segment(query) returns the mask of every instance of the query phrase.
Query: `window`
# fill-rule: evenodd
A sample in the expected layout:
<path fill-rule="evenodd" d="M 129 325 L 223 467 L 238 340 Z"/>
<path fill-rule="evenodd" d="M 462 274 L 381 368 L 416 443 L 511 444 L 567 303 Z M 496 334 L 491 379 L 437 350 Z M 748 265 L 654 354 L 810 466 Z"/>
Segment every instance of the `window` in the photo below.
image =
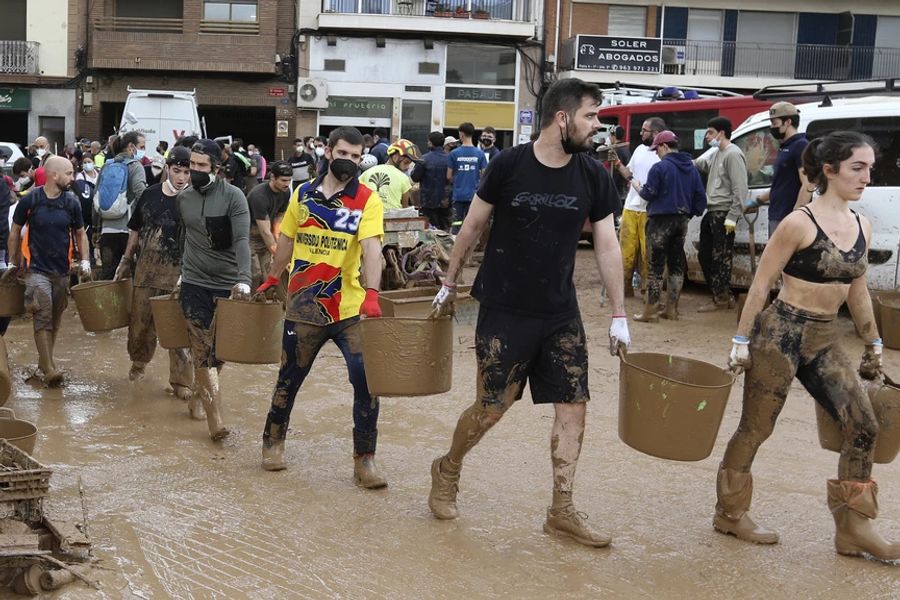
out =
<path fill-rule="evenodd" d="M 447 66 L 446 83 L 451 83 L 476 85 L 509 86 L 514 86 L 517 68 L 517 58 L 515 48 L 498 46 L 472 45 L 449 45 L 447 52 Z"/>
<path fill-rule="evenodd" d="M 0 21 L 0 40 L 19 41 L 26 41 L 26 5 L 20 0 L 0 0 L 0 13 L 3 17 Z"/>
<path fill-rule="evenodd" d="M 158 18 L 183 19 L 183 0 L 154 0 L 151 2 L 135 2 L 132 0 L 116 0 L 115 5 L 115 17 L 144 18 Z"/>
<path fill-rule="evenodd" d="M 691 154 L 695 158 L 705 151 L 703 135 L 706 131 L 708 121 L 718 115 L 718 111 L 713 109 L 705 110 L 663 111 L 656 109 L 652 112 L 638 113 L 631 113 L 629 139 L 632 143 L 641 141 L 640 130 L 645 120 L 654 116 L 663 118 L 669 130 L 673 131 L 679 139 L 680 149 Z"/>
<path fill-rule="evenodd" d="M 324 59 L 324 71 L 341 72 L 345 71 L 345 59 Z"/>
<path fill-rule="evenodd" d="M 203 19 L 209 21 L 222 21 L 253 22 L 257 22 L 257 0 L 220 0 L 212 1 L 208 0 L 204 2 L 204 10 Z"/>
<path fill-rule="evenodd" d="M 646 7 L 641 7 L 613 5 L 609 7 L 609 14 L 608 35 L 614 36 L 645 37 L 646 33 Z"/>
<path fill-rule="evenodd" d="M 774 170 L 774 166 L 778 153 L 780 145 L 770 133 L 766 121 L 766 126 L 746 133 L 731 140 L 744 153 L 748 171 L 748 184 L 750 188 L 763 188 L 771 186 Z"/>
<path fill-rule="evenodd" d="M 418 70 L 419 74 L 439 75 L 440 66 L 439 63 L 433 62 L 418 62 Z"/>
<path fill-rule="evenodd" d="M 814 139 L 836 130 L 847 130 L 856 131 L 871 136 L 877 145 L 878 154 L 870 185 L 874 187 L 893 187 L 900 186 L 900 171 L 897 167 L 900 156 L 900 116 L 887 116 L 885 117 L 862 117 L 813 121 L 808 125 L 807 132 L 809 139 Z"/>

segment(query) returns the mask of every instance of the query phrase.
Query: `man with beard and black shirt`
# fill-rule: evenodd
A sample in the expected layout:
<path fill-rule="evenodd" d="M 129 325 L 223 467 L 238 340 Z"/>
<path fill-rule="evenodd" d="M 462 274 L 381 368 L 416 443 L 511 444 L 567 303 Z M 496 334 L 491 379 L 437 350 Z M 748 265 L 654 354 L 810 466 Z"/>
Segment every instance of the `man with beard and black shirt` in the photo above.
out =
<path fill-rule="evenodd" d="M 543 98 L 540 135 L 536 141 L 505 150 L 491 162 L 455 242 L 446 279 L 433 304 L 438 315 L 450 312 L 456 293 L 456 282 L 468 252 L 490 222 L 488 245 L 471 293 L 480 301 L 475 340 L 478 380 L 476 400 L 459 418 L 448 453 L 432 461 L 429 507 L 438 519 L 454 519 L 457 515 L 456 497 L 463 458 L 521 395 L 528 381 L 534 403 L 552 403 L 556 412 L 550 439 L 553 474 L 552 501 L 543 530 L 596 548 L 610 544 L 609 536 L 592 531 L 572 503 L 574 477 L 585 427 L 586 403 L 589 399 L 587 344 L 573 283 L 576 250 L 585 218 L 592 222 L 596 259 L 613 308 L 609 348 L 613 354 L 630 343 L 624 305 L 621 255 L 613 222 L 620 203 L 610 175 L 587 154 L 600 125 L 597 116 L 602 94 L 597 86 L 575 78 L 559 80 L 551 86 Z"/>
<path fill-rule="evenodd" d="M 288 162 L 292 170 L 292 177 L 291 190 L 295 189 L 310 179 L 310 173 L 315 167 L 317 159 L 307 152 L 302 141 L 299 138 L 295 140 L 295 149 L 293 154 L 289 157 Z"/>
<path fill-rule="evenodd" d="M 257 287 L 262 284 L 268 272 L 277 247 L 276 237 L 280 228 L 280 224 L 288 205 L 291 194 L 292 169 L 286 161 L 276 161 L 269 166 L 270 176 L 268 180 L 255 186 L 250 192 L 247 197 L 251 215 L 251 222 L 249 240 L 251 252 L 251 265 L 252 287 Z M 279 288 L 279 292 L 282 297 L 285 291 Z"/>
<path fill-rule="evenodd" d="M 128 378 L 133 381 L 143 378 L 146 365 L 152 360 L 156 350 L 157 336 L 150 303 L 150 298 L 171 293 L 175 288 L 181 272 L 181 251 L 179 246 L 182 230 L 177 204 L 177 195 L 190 183 L 190 149 L 177 145 L 170 151 L 166 164 L 167 177 L 163 183 L 150 186 L 143 193 L 134 207 L 128 225 L 130 231 L 127 246 L 115 273 L 115 280 L 133 278 L 133 289 L 127 347 L 132 364 Z M 193 382 L 193 367 L 188 349 L 170 349 L 169 354 L 169 382 L 173 392 L 179 399 L 188 400 L 192 394 Z"/>

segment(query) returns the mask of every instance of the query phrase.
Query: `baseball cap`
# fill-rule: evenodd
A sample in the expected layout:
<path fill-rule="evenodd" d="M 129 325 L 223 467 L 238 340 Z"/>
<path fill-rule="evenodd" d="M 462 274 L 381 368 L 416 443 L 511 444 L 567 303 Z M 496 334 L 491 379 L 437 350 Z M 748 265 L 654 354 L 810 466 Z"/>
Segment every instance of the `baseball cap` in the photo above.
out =
<path fill-rule="evenodd" d="M 665 130 L 660 132 L 655 136 L 649 150 L 655 150 L 659 145 L 674 142 L 678 142 L 678 138 L 671 130 Z"/>
<path fill-rule="evenodd" d="M 197 141 L 191 149 L 191 151 L 205 154 L 210 157 L 213 165 L 218 165 L 221 161 L 222 149 L 216 141 L 205 138 Z"/>
<path fill-rule="evenodd" d="M 769 118 L 780 118 L 800 115 L 799 111 L 795 105 L 785 101 L 781 101 L 772 105 L 769 110 Z"/>
<path fill-rule="evenodd" d="M 416 163 L 423 162 L 418 147 L 412 142 L 405 139 L 398 139 L 397 141 L 390 145 L 387 151 L 388 155 L 399 153 L 401 157 L 405 157 Z"/>
<path fill-rule="evenodd" d="M 269 170 L 271 174 L 275 177 L 293 176 L 293 170 L 288 162 L 279 160 L 274 162 L 269 166 Z"/>
<path fill-rule="evenodd" d="M 175 146 L 169 150 L 168 156 L 165 161 L 169 165 L 175 165 L 183 167 L 190 167 L 190 160 L 191 150 L 183 146 Z"/>
<path fill-rule="evenodd" d="M 459 140 L 453 136 L 446 136 L 445 138 L 444 145 L 459 143 Z"/>

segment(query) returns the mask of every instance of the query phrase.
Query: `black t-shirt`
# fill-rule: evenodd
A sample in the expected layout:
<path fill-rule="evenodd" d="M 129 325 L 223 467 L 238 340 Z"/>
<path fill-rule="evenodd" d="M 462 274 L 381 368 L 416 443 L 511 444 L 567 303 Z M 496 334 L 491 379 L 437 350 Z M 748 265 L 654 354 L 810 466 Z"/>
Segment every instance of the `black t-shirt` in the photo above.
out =
<path fill-rule="evenodd" d="M 585 219 L 596 222 L 615 212 L 621 204 L 609 173 L 585 153 L 574 154 L 566 166 L 559 168 L 546 167 L 536 159 L 532 144 L 528 143 L 504 150 L 490 162 L 477 194 L 479 198 L 494 206 L 493 220 L 483 261 L 473 287 L 473 294 L 483 305 L 529 316 L 553 318 L 577 314 L 578 306 L 572 279 L 578 242 Z"/>
<path fill-rule="evenodd" d="M 283 192 L 276 192 L 272 190 L 268 181 L 255 185 L 247 197 L 251 216 L 250 232 L 249 237 L 251 249 L 255 251 L 261 251 L 267 249 L 255 221 L 262 220 L 274 221 L 278 214 L 285 214 L 291 195 L 290 189 Z"/>
<path fill-rule="evenodd" d="M 69 252 L 73 233 L 84 226 L 81 211 L 80 203 L 72 192 L 64 192 L 55 198 L 47 198 L 43 185 L 35 188 L 17 203 L 12 221 L 20 226 L 28 225 L 28 248 L 30 255 L 28 262 L 28 269 L 46 274 L 63 275 L 69 272 L 70 266 Z"/>
<path fill-rule="evenodd" d="M 304 182 L 310 179 L 310 167 L 316 164 L 316 160 L 309 154 L 304 152 L 300 154 L 292 154 L 289 159 L 289 163 L 292 169 L 292 180 L 295 182 Z"/>
<path fill-rule="evenodd" d="M 180 248 L 181 224 L 176 197 L 164 195 L 162 184 L 157 184 L 149 187 L 143 192 L 134 207 L 128 226 L 130 230 L 139 232 L 139 258 L 135 271 L 133 282 L 136 287 L 148 287 L 169 290 L 173 289 L 181 272 L 181 252 Z"/>

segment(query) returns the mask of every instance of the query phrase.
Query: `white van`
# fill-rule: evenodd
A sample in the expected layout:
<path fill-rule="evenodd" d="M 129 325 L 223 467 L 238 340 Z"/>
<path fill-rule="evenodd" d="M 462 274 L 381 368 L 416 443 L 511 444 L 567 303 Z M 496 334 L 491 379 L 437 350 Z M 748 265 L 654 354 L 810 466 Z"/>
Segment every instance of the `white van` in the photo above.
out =
<path fill-rule="evenodd" d="M 836 130 L 855 130 L 871 136 L 878 146 L 878 156 L 870 184 L 859 202 L 852 207 L 869 218 L 873 225 L 873 233 L 869 253 L 868 283 L 871 290 L 893 290 L 900 286 L 898 275 L 900 244 L 900 97 L 871 96 L 851 99 L 833 99 L 830 106 L 813 103 L 797 105 L 800 112 L 800 130 L 812 139 Z M 733 132 L 732 140 L 745 154 L 749 172 L 750 195 L 755 198 L 769 189 L 773 174 L 773 165 L 780 145 L 769 133 L 770 120 L 767 111 L 750 117 Z M 732 285 L 739 288 L 748 288 L 752 280 L 749 255 L 748 224 L 742 218 L 736 229 Z M 688 265 L 688 279 L 700 282 L 704 280 L 697 256 L 701 219 L 695 218 L 690 222 L 685 249 Z M 761 205 L 755 227 L 757 265 L 768 238 L 767 205 Z"/>
<path fill-rule="evenodd" d="M 146 144 L 146 156 L 152 159 L 156 154 L 156 149 L 160 141 L 166 141 L 171 149 L 177 139 L 186 135 L 203 136 L 203 127 L 197 110 L 196 91 L 134 90 L 130 87 L 118 133 L 136 131 L 144 135 Z"/>

